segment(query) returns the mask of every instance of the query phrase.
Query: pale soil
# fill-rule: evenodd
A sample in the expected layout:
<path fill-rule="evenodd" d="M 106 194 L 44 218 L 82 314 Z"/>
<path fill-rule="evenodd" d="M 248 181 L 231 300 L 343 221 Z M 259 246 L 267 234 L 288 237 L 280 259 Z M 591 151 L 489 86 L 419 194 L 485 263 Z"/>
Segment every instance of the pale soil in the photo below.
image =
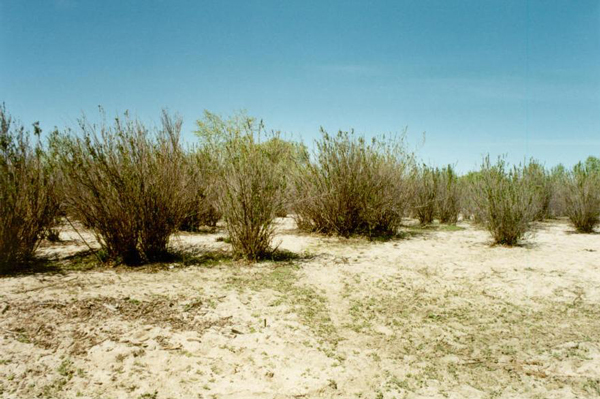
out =
<path fill-rule="evenodd" d="M 492 247 L 487 233 L 465 223 L 460 230 L 406 228 L 406 238 L 382 242 L 336 239 L 298 233 L 290 219 L 279 221 L 279 246 L 300 255 L 295 259 L 247 265 L 227 259 L 228 244 L 216 240 L 225 233 L 183 234 L 173 239 L 173 247 L 199 254 L 185 258 L 187 266 L 179 263 L 130 269 L 124 267 L 34 274 L 0 278 L 0 389 L 2 397 L 189 398 L 567 398 L 600 397 L 600 235 L 574 235 L 565 221 L 542 223 L 521 248 Z M 87 249 L 78 235 L 67 229 L 60 234 L 67 242 L 44 246 L 39 253 L 63 258 Z M 79 268 L 76 257 L 63 263 Z M 90 234 L 83 237 L 94 247 Z M 94 260 L 89 255 L 82 268 Z"/>

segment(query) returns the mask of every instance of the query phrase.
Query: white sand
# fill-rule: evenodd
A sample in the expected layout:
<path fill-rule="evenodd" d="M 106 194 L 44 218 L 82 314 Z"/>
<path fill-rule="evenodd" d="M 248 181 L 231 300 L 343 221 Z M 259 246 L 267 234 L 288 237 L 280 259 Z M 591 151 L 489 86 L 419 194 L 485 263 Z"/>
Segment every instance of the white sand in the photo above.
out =
<path fill-rule="evenodd" d="M 460 231 L 410 229 L 410 238 L 385 242 L 330 238 L 298 233 L 290 219 L 281 220 L 277 240 L 282 248 L 300 254 L 302 258 L 285 262 L 246 265 L 226 260 L 217 264 L 134 269 L 118 268 L 56 274 L 41 274 L 0 278 L 0 397 L 189 398 L 438 398 L 565 398 L 600 397 L 600 235 L 574 235 L 566 222 L 542 223 L 521 248 L 491 247 L 488 234 L 465 223 Z M 226 251 L 229 245 L 215 240 L 220 234 L 183 234 L 173 239 L 173 246 L 199 251 Z M 40 253 L 65 257 L 87 249 L 72 231 L 62 231 L 62 237 L 73 241 L 40 248 Z"/>

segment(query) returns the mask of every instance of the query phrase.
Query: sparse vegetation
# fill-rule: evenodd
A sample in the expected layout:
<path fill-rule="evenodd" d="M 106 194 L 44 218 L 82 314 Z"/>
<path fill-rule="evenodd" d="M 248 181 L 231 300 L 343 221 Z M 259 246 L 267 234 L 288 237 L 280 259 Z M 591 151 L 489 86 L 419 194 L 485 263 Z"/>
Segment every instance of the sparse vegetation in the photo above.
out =
<path fill-rule="evenodd" d="M 33 134 L 35 143 L 31 143 L 30 133 L 12 119 L 3 104 L 0 108 L 0 273 L 12 271 L 22 267 L 33 255 L 40 241 L 49 232 L 55 221 L 59 208 L 55 190 L 55 178 L 44 148 L 40 140 L 41 129 L 35 123 Z"/>

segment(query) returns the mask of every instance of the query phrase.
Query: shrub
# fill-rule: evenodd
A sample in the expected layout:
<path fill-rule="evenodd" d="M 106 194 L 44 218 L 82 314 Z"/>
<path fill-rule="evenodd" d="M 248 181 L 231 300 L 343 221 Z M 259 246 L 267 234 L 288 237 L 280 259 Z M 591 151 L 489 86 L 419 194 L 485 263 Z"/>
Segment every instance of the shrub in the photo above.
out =
<path fill-rule="evenodd" d="M 180 230 L 194 232 L 198 231 L 201 226 L 215 227 L 217 223 L 223 215 L 218 211 L 212 188 L 216 182 L 215 165 L 211 164 L 211 157 L 209 157 L 207 152 L 200 150 L 192 150 L 187 156 L 189 166 L 192 168 L 189 173 L 194 177 L 189 187 L 189 202 L 187 206 L 186 214 L 180 226 Z"/>
<path fill-rule="evenodd" d="M 459 183 L 458 177 L 451 164 L 437 171 L 438 177 L 436 200 L 436 212 L 441 223 L 450 224 L 456 224 L 461 206 L 461 187 Z"/>
<path fill-rule="evenodd" d="M 111 127 L 104 120 L 99 127 L 88 123 L 85 119 L 80 120 L 78 136 L 71 132 L 55 133 L 51 139 L 55 158 L 62 172 L 65 192 L 64 199 L 67 212 L 93 231 L 108 257 L 131 265 L 162 260 L 166 254 L 170 235 L 176 230 L 185 214 L 189 198 L 190 177 L 179 141 L 181 121 L 163 112 L 161 127 L 150 132 L 141 122 L 131 119 L 126 113 L 123 119 L 116 118 Z"/>
<path fill-rule="evenodd" d="M 491 234 L 496 244 L 515 245 L 528 231 L 538 209 L 535 202 L 535 194 L 529 188 L 527 180 L 523 174 L 523 168 L 515 167 L 509 169 L 503 159 L 499 158 L 496 164 L 492 165 L 488 156 L 484 160 L 480 172 L 475 175 L 471 187 L 471 193 L 475 218 L 483 224 Z"/>
<path fill-rule="evenodd" d="M 20 267 L 31 258 L 39 243 L 51 228 L 58 213 L 58 204 L 55 194 L 55 180 L 44 149 L 40 141 L 41 128 L 34 123 L 35 144 L 31 144 L 29 134 L 23 127 L 15 123 L 3 104 L 0 108 L 0 272 L 10 272 Z"/>
<path fill-rule="evenodd" d="M 412 158 L 404 152 L 401 140 L 373 139 L 370 143 L 361 137 L 356 137 L 353 132 L 339 132 L 333 137 L 322 129 L 322 138 L 316 142 L 316 151 L 312 160 L 300 165 L 294 173 L 292 194 L 294 198 L 292 208 L 300 228 L 319 232 L 347 237 L 354 234 L 362 234 L 370 236 L 394 234 L 399 226 L 408 201 L 406 173 Z"/>
<path fill-rule="evenodd" d="M 483 221 L 479 219 L 479 215 L 473 193 L 473 187 L 480 177 L 480 171 L 470 171 L 458 178 L 458 185 L 462 196 L 460 206 L 460 211 L 463 215 L 463 217 L 472 221 L 477 224 L 483 224 Z"/>
<path fill-rule="evenodd" d="M 550 180 L 550 184 L 552 188 L 552 194 L 549 206 L 549 217 L 557 217 L 566 216 L 565 201 L 564 195 L 565 193 L 564 186 L 565 188 L 568 172 L 568 171 L 561 163 L 550 170 L 548 178 Z"/>
<path fill-rule="evenodd" d="M 594 162 L 594 158 L 590 157 L 585 163 L 578 163 L 568 175 L 565 181 L 565 191 L 564 195 L 565 203 L 565 211 L 570 220 L 573 224 L 578 232 L 585 233 L 591 233 L 600 222 L 600 167 L 598 167 L 598 163 Z"/>
<path fill-rule="evenodd" d="M 421 225 L 426 225 L 431 224 L 434 220 L 435 215 L 438 190 L 438 173 L 435 169 L 424 164 L 414 168 L 412 179 L 413 185 L 413 211 Z"/>
<path fill-rule="evenodd" d="M 214 188 L 218 209 L 222 213 L 235 255 L 255 261 L 271 254 L 273 250 L 271 246 L 274 234 L 273 222 L 277 214 L 283 212 L 285 183 L 282 169 L 274 161 L 284 155 L 269 151 L 261 144 L 261 137 L 265 134 L 263 124 L 250 117 L 240 114 L 226 120 L 207 112 L 203 121 L 199 121 L 199 135 L 203 140 L 203 148 L 209 149 L 218 173 Z"/>
<path fill-rule="evenodd" d="M 535 200 L 536 210 L 534 220 L 540 221 L 546 219 L 550 216 L 550 206 L 553 195 L 553 187 L 552 182 L 546 170 L 542 164 L 532 159 L 524 168 L 524 176 L 530 189 L 535 196 Z"/>

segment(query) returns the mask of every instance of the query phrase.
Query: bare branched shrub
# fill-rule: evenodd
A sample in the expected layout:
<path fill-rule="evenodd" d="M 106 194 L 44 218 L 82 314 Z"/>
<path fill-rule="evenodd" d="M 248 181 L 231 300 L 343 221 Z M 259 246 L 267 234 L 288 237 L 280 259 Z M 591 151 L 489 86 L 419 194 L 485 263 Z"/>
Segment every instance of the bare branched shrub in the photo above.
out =
<path fill-rule="evenodd" d="M 600 222 L 600 162 L 594 162 L 594 158 L 590 157 L 585 163 L 578 163 L 568 175 L 565 181 L 564 191 L 565 209 L 566 213 L 578 232 L 585 233 L 591 233 Z"/>
<path fill-rule="evenodd" d="M 551 169 L 548 176 L 552 190 L 552 195 L 549 206 L 549 216 L 554 218 L 559 217 L 566 216 L 566 202 L 564 197 L 565 193 L 565 189 L 568 173 L 568 171 L 561 163 Z"/>
<path fill-rule="evenodd" d="M 31 258 L 40 241 L 52 226 L 58 211 L 58 204 L 55 194 L 55 182 L 51 168 L 40 140 L 41 129 L 34 123 L 35 144 L 31 144 L 29 134 L 23 127 L 15 123 L 2 104 L 0 108 L 0 273 L 14 271 Z"/>
<path fill-rule="evenodd" d="M 217 179 L 216 168 L 212 163 L 212 159 L 206 151 L 199 149 L 194 149 L 187 154 L 188 164 L 191 167 L 190 174 L 193 178 L 189 186 L 190 194 L 186 214 L 180 226 L 180 230 L 192 232 L 198 231 L 201 226 L 214 227 L 221 218 L 222 214 L 217 208 L 213 187 Z"/>
<path fill-rule="evenodd" d="M 505 161 L 499 158 L 496 164 L 491 164 L 489 156 L 484 159 L 480 172 L 475 175 L 470 188 L 475 216 L 487 229 L 491 234 L 496 244 L 500 244 L 512 246 L 517 244 L 522 237 L 530 230 L 530 225 L 534 218 L 537 211 L 536 198 L 523 174 L 523 169 L 518 167 L 508 168 Z"/>
<path fill-rule="evenodd" d="M 480 171 L 471 171 L 458 178 L 458 184 L 460 192 L 461 192 L 460 211 L 464 218 L 472 221 L 477 224 L 481 224 L 484 222 L 479 219 L 479 214 L 473 193 L 473 187 L 479 179 Z"/>
<path fill-rule="evenodd" d="M 540 221 L 546 219 L 550 216 L 550 206 L 553 195 L 553 187 L 552 182 L 544 166 L 537 161 L 531 160 L 524 168 L 524 176 L 532 192 L 534 193 L 535 197 L 536 210 L 534 218 L 535 220 Z"/>
<path fill-rule="evenodd" d="M 414 168 L 412 177 L 413 191 L 412 205 L 414 213 L 421 225 L 426 225 L 431 224 L 434 220 L 435 215 L 438 190 L 438 175 L 437 170 L 424 164 L 422 164 Z"/>
<path fill-rule="evenodd" d="M 64 199 L 67 212 L 93 231 L 110 258 L 120 260 L 127 264 L 136 264 L 161 260 L 166 255 L 169 238 L 180 224 L 189 202 L 189 186 L 191 177 L 185 164 L 185 157 L 179 142 L 181 123 L 179 118 L 173 118 L 164 112 L 162 118 L 162 126 L 154 131 L 150 131 L 140 122 L 129 118 L 127 113 L 123 119 L 116 118 L 113 127 L 104 122 L 100 126 L 92 125 L 82 118 L 77 135 L 72 132 L 56 133 L 52 139 L 54 154 L 63 175 L 65 195 Z"/>
<path fill-rule="evenodd" d="M 354 234 L 363 234 L 369 236 L 394 234 L 399 226 L 408 201 L 407 184 L 407 173 L 413 158 L 404 151 L 402 140 L 373 139 L 370 143 L 361 137 L 356 137 L 353 132 L 341 132 L 333 136 L 322 130 L 322 138 L 316 142 L 316 151 L 313 159 L 297 168 L 293 180 L 293 208 L 299 227 L 308 230 L 347 237 Z"/>
<path fill-rule="evenodd" d="M 449 165 L 436 171 L 438 175 L 436 202 L 436 212 L 441 223 L 450 224 L 456 224 L 457 222 L 461 207 L 461 187 L 459 183 L 458 177 L 452 165 Z"/>
<path fill-rule="evenodd" d="M 268 150 L 260 141 L 266 135 L 262 123 L 241 113 L 226 121 L 213 114 L 206 113 L 203 121 L 199 121 L 199 135 L 203 142 L 203 147 L 213 153 L 213 161 L 218 169 L 218 178 L 215 183 L 214 188 L 219 211 L 222 213 L 235 255 L 254 261 L 273 253 L 272 243 L 274 235 L 273 221 L 284 208 L 284 199 L 285 181 L 282 168 L 278 167 L 276 161 L 284 155 Z"/>

